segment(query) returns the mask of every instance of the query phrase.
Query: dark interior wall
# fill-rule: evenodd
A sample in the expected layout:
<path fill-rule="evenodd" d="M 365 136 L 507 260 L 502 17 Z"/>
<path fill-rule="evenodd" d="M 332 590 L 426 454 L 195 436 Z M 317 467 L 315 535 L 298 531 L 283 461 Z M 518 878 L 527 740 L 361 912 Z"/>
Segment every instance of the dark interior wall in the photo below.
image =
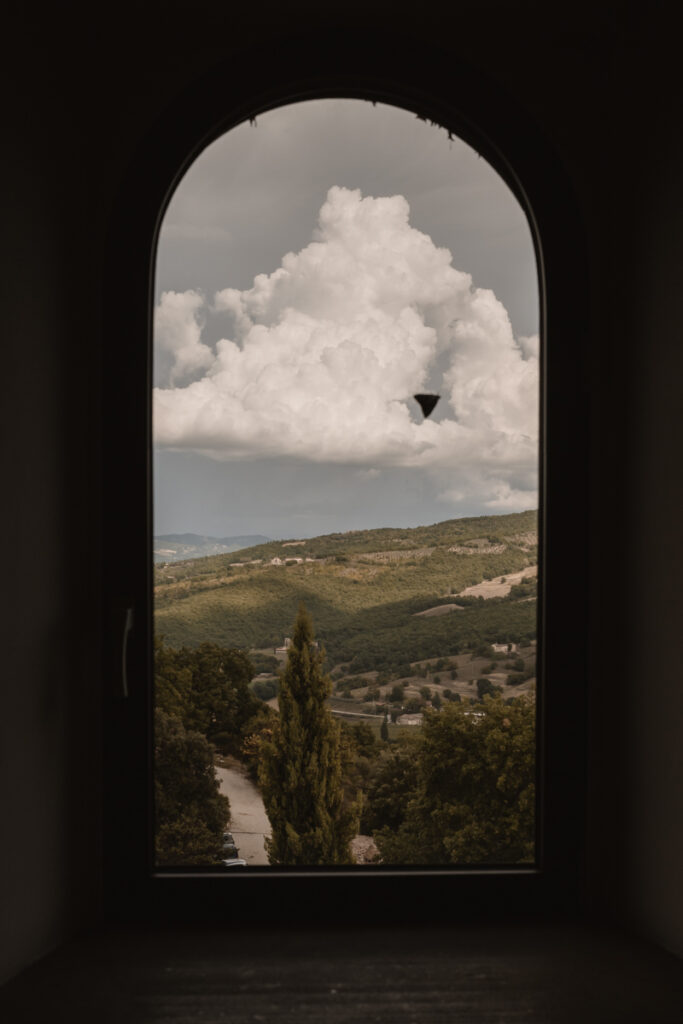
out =
<path fill-rule="evenodd" d="M 100 8 L 97 21 L 40 5 L 14 12 L 4 98 L 6 107 L 2 194 L 7 206 L 3 259 L 2 465 L 6 496 L 1 504 L 5 593 L 2 741 L 3 829 L 0 905 L 0 977 L 9 975 L 99 913 L 99 567 L 99 368 L 107 220 L 120 184 L 146 133 L 206 67 L 229 56 L 242 82 L 255 89 L 269 46 L 284 46 L 294 15 L 282 5 L 262 4 L 256 26 L 251 11 L 200 1 Z M 335 24 L 356 24 L 361 32 L 386 29 L 387 48 L 394 33 L 478 67 L 513 98 L 556 149 L 577 198 L 586 244 L 591 297 L 591 493 L 587 498 L 591 529 L 591 573 L 585 588 L 591 623 L 589 840 L 585 858 L 587 905 L 628 917 L 658 941 L 683 954 L 683 897 L 678 868 L 683 857 L 679 597 L 683 550 L 678 537 L 681 344 L 677 304 L 681 227 L 680 85 L 665 73 L 667 40 L 674 37 L 669 5 L 659 5 L 645 28 L 626 3 L 578 3 L 550 10 L 548 4 L 483 0 L 476 5 L 421 5 L 419 21 L 400 22 L 394 5 L 349 3 L 343 13 L 322 11 L 320 4 L 298 5 L 297 23 L 319 29 L 320 46 L 333 46 Z M 567 500 L 582 503 L 568 482 Z"/>
<path fill-rule="evenodd" d="M 59 941 L 99 899 L 99 740 L 97 572 L 97 466 L 93 446 L 98 388 L 92 317 L 97 308 L 97 283 L 87 269 L 87 174 L 79 157 L 80 141 L 70 116 L 71 98 L 68 80 L 60 78 L 47 38 L 38 27 L 5 43 L 25 54 L 29 37 L 35 70 L 6 61 L 3 69 L 16 71 L 3 85 L 3 157 L 0 161 L 2 215 L 2 368 L 0 379 L 2 494 L 0 513 L 2 545 L 2 714 L 0 718 L 1 804 L 0 879 L 0 977 L 6 977 Z"/>
<path fill-rule="evenodd" d="M 683 140 L 680 124 L 681 92 L 670 42 L 661 42 L 655 48 L 664 69 L 642 118 L 647 129 L 635 155 L 629 141 L 635 119 L 631 116 L 619 141 L 624 166 L 632 165 L 631 179 L 635 210 L 629 261 L 622 266 L 626 296 L 623 304 L 632 340 L 632 382 L 622 414 L 628 425 L 629 459 L 624 471 L 628 532 L 624 554 L 629 570 L 624 602 L 629 714 L 625 774 L 629 797 L 625 843 L 629 911 L 640 928 L 683 957 L 683 813 L 683 654 L 681 646 L 682 603 L 683 440 L 683 319 L 681 313 L 683 210 L 680 185 L 683 180 Z M 638 96 L 638 76 L 634 76 L 632 113 L 637 117 L 644 105 Z"/>

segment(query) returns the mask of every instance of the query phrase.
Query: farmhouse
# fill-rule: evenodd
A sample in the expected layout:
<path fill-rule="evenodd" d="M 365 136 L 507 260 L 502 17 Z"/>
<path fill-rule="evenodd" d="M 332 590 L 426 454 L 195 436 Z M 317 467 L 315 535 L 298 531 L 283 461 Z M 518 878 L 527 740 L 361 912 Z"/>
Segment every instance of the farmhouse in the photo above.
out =
<path fill-rule="evenodd" d="M 398 725 L 407 726 L 421 726 L 423 722 L 423 714 L 420 712 L 417 713 L 409 714 L 403 714 L 396 719 Z"/>

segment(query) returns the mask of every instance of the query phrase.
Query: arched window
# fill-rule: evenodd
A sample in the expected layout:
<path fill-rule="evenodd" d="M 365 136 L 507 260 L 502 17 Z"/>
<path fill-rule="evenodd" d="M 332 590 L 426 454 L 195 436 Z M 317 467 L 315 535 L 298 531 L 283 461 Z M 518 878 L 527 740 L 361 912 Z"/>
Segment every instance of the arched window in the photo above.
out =
<path fill-rule="evenodd" d="M 223 916 L 229 908 L 235 919 L 247 920 L 256 899 L 263 915 L 284 919 L 324 904 L 328 920 L 355 917 L 357 901 L 372 895 L 383 914 L 396 913 L 396 876 L 406 897 L 400 913 L 449 919 L 453 914 L 575 905 L 578 895 L 583 811 L 585 639 L 582 613 L 587 534 L 583 515 L 567 499 L 569 493 L 586 493 L 586 418 L 582 382 L 585 293 L 582 285 L 582 247 L 571 199 L 549 147 L 520 112 L 509 109 L 497 91 L 465 68 L 445 67 L 435 54 L 403 60 L 398 50 L 378 59 L 378 49 L 361 47 L 354 66 L 312 52 L 304 40 L 294 41 L 285 55 L 274 55 L 258 86 L 213 71 L 170 110 L 144 144 L 112 217 L 109 282 L 106 306 L 110 343 L 104 367 L 107 434 L 104 490 L 111 516 L 107 547 L 107 670 L 111 679 L 106 714 L 106 811 L 107 900 L 110 914 Z M 447 146 L 450 133 L 482 155 L 503 178 L 527 219 L 538 272 L 539 370 L 525 379 L 527 393 L 537 395 L 540 428 L 534 437 L 522 415 L 529 415 L 530 403 L 507 406 L 520 437 L 531 438 L 534 456 L 521 461 L 516 476 L 506 461 L 510 436 L 492 433 L 492 486 L 485 500 L 506 503 L 538 488 L 539 593 L 537 616 L 542 697 L 536 733 L 538 784 L 533 860 L 501 857 L 496 864 L 465 856 L 445 861 L 348 867 L 313 863 L 306 872 L 296 865 L 228 872 L 198 872 L 191 864 L 159 872 L 154 853 L 153 814 L 155 801 L 153 772 L 154 613 L 162 613 L 165 585 L 157 578 L 159 598 L 154 601 L 155 526 L 152 510 L 163 512 L 166 481 L 162 461 L 180 459 L 184 448 L 186 508 L 201 476 L 193 478 L 192 459 L 203 457 L 207 465 L 233 465 L 219 453 L 220 444 L 244 460 L 238 471 L 245 474 L 249 463 L 296 458 L 283 424 L 294 424 L 292 403 L 316 389 L 301 389 L 309 371 L 312 381 L 320 381 L 321 366 L 292 361 L 274 371 L 262 355 L 279 330 L 319 338 L 320 323 L 331 324 L 338 344 L 322 346 L 335 372 L 327 382 L 356 370 L 364 415 L 382 410 L 398 428 L 388 436 L 393 449 L 380 429 L 373 454 L 378 460 L 391 450 L 396 480 L 413 467 L 416 481 L 428 479 L 420 453 L 440 454 L 439 439 L 449 432 L 462 435 L 460 418 L 469 415 L 467 430 L 490 430 L 506 385 L 534 367 L 534 324 L 524 321 L 504 294 L 504 287 L 444 250 L 454 245 L 414 198 L 381 182 L 322 181 L 314 210 L 305 213 L 312 191 L 306 189 L 296 237 L 282 235 L 279 256 L 255 259 L 267 233 L 259 222 L 259 206 L 239 214 L 253 217 L 253 260 L 244 279 L 229 275 L 216 281 L 163 277 L 181 270 L 180 223 L 162 221 L 182 176 L 198 156 L 224 136 L 252 133 L 253 140 L 268 118 L 296 105 L 345 100 L 376 116 L 406 117 Z M 314 252 L 328 253 L 334 232 L 346 231 L 362 246 L 371 244 L 372 231 L 363 233 L 363 217 L 385 218 L 408 246 L 421 239 L 418 249 L 434 272 L 425 274 L 422 293 L 415 278 L 404 277 L 409 313 L 402 313 L 394 272 L 373 277 L 376 301 L 363 307 L 365 333 L 372 321 L 380 341 L 384 317 L 393 314 L 397 337 L 419 339 L 403 348 L 401 364 L 390 381 L 387 372 L 372 376 L 365 347 L 351 336 L 341 337 L 339 321 L 330 315 L 335 288 L 318 287 L 305 303 L 305 274 L 315 270 Z M 479 577 L 410 610 L 412 631 L 427 625 L 438 633 L 444 621 L 456 623 L 480 602 L 463 592 L 489 574 L 504 588 L 514 574 L 529 566 L 503 566 L 494 560 L 511 551 L 510 534 L 463 537 L 448 546 L 483 551 L 471 559 L 494 559 Z M 495 296 L 490 312 L 510 361 L 492 389 L 489 372 L 470 391 L 445 340 L 448 331 L 471 350 L 480 327 L 492 327 L 480 300 L 488 288 Z M 400 547 L 328 552 L 337 568 L 350 570 L 334 577 L 362 592 L 374 570 L 392 572 Z M 276 539 L 264 528 L 239 527 L 239 536 L 258 534 L 291 547 L 269 558 L 304 558 L 287 566 L 271 566 L 284 580 L 307 569 L 300 542 L 328 535 L 318 524 L 310 530 L 284 530 Z M 453 668 L 433 669 L 431 651 L 406 656 L 413 676 L 426 669 L 427 678 L 404 685 L 403 698 L 412 685 L 416 702 L 441 698 L 441 709 L 429 711 L 436 722 L 444 713 L 445 682 L 434 677 Z M 245 365 L 245 351 L 264 375 L 247 400 L 226 387 L 220 404 L 211 403 L 222 371 L 233 381 Z M 440 306 L 428 300 L 438 266 L 448 280 L 462 282 L 460 315 L 439 319 Z M 493 644 L 515 643 L 513 637 L 486 634 L 486 657 L 479 679 L 494 687 L 500 655 L 512 665 L 525 652 L 493 650 Z M 349 466 L 348 450 L 359 405 L 346 393 L 346 431 L 327 433 L 333 458 Z M 312 465 L 319 440 L 309 408 L 301 404 L 299 444 Z M 353 658 L 368 651 L 351 650 L 335 667 L 352 701 L 365 694 L 354 693 Z M 176 590 L 199 594 L 204 581 L 194 572 L 180 581 L 177 563 L 166 562 Z M 349 472 L 365 474 L 364 496 L 373 494 L 378 466 L 365 453 Z M 320 423 L 331 424 L 345 389 L 324 393 Z M 379 697 L 361 703 L 400 703 L 391 692 L 407 675 L 379 683 Z M 287 375 L 287 415 L 269 416 L 276 401 L 278 380 Z M 175 249 L 161 249 L 157 281 L 165 282 L 155 296 L 153 282 L 157 245 L 176 230 Z M 414 395 L 439 390 L 441 397 L 432 414 L 425 418 Z M 425 522 L 386 520 L 385 526 L 404 531 L 448 520 L 449 514 Z M 159 325 L 169 330 L 161 352 L 152 358 L 155 306 Z M 157 536 L 186 531 L 185 524 L 159 520 Z M 156 486 L 153 489 L 153 430 L 165 451 L 158 456 Z M 363 730 L 356 730 L 355 766 L 362 768 Z M 453 486 L 449 500 L 466 502 L 473 492 Z M 190 531 L 222 538 L 223 528 L 187 527 Z M 462 594 L 466 607 L 435 615 Z M 450 518 L 483 511 L 462 503 Z M 409 360 L 416 377 L 414 393 L 403 373 Z M 476 459 L 470 459 L 467 487 L 477 478 Z M 285 625 L 272 641 L 287 648 Z M 152 410 L 153 386 L 162 388 L 159 404 Z M 230 434 L 220 409 L 233 411 Z M 359 277 L 352 298 L 356 304 L 363 298 Z M 368 509 L 369 529 L 381 528 Z M 421 549 L 440 547 L 425 536 Z M 264 449 L 254 458 L 253 444 L 259 439 Z M 400 501 L 391 503 L 390 516 L 397 517 Z M 408 579 L 419 564 L 398 572 Z M 518 614 L 526 614 L 519 590 Z M 511 325 L 501 313 L 501 305 L 511 314 Z M 220 222 L 214 239 L 222 245 Z M 226 572 L 225 589 L 235 585 Z"/>
<path fill-rule="evenodd" d="M 463 140 L 394 106 L 346 99 L 321 99 L 275 108 L 217 138 L 191 165 L 171 198 L 159 234 L 155 280 L 153 438 L 155 599 L 158 786 L 157 856 L 160 866 L 221 865 L 221 831 L 231 829 L 226 848 L 248 866 L 457 865 L 535 865 L 535 756 L 538 533 L 539 305 L 534 245 L 524 210 L 500 175 Z M 230 820 L 220 825 L 217 799 L 208 791 L 198 804 L 189 778 L 176 774 L 185 729 L 198 731 L 217 747 L 220 786 L 230 801 Z M 293 668 L 290 634 L 302 600 L 326 654 L 326 665 Z"/>

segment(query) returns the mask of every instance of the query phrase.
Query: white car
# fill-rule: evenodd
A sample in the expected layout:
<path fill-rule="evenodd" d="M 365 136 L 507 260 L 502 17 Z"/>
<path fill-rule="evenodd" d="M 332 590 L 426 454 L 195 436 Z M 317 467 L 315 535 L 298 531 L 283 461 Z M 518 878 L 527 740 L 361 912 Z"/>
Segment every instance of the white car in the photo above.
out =
<path fill-rule="evenodd" d="M 222 861 L 223 866 L 226 867 L 247 866 L 247 861 L 241 858 L 234 858 L 226 859 Z"/>

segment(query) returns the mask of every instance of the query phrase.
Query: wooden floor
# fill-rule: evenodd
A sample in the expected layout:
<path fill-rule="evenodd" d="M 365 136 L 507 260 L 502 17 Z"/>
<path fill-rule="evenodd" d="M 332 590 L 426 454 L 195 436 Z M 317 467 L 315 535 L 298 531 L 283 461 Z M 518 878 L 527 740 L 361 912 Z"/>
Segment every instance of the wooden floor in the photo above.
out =
<path fill-rule="evenodd" d="M 162 931 L 112 931 L 86 936 L 63 947 L 0 989 L 0 1019 L 4 1024 L 68 1022 L 72 1024 L 253 1024 L 257 1022 L 308 1024 L 315 1022 L 367 1024 L 662 1024 L 683 1024 L 683 964 L 667 953 L 624 935 L 576 926 L 485 926 L 397 930 L 357 929 L 252 932 L 187 928 Z"/>

